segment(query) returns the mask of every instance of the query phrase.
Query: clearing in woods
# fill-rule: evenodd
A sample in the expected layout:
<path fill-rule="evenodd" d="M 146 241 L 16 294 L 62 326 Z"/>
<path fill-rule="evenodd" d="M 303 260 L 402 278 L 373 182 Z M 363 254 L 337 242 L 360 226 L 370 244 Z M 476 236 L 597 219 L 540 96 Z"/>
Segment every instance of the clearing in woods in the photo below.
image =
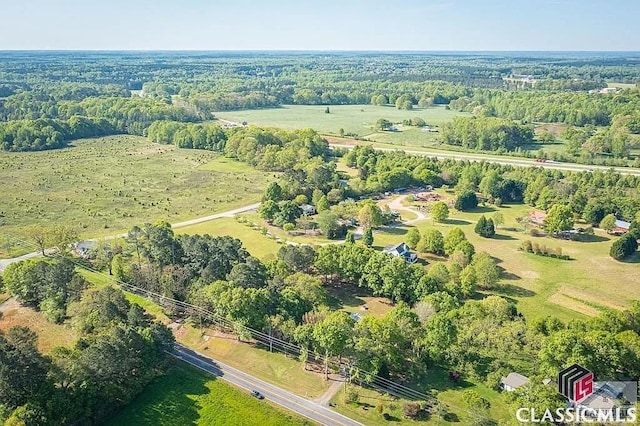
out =
<path fill-rule="evenodd" d="M 339 135 L 342 128 L 346 134 L 355 134 L 375 141 L 397 145 L 433 145 L 438 134 L 434 132 L 426 132 L 417 127 L 396 125 L 396 131 L 380 131 L 374 127 L 378 119 L 384 118 L 394 123 L 401 123 L 405 119 L 421 118 L 430 126 L 439 126 L 450 121 L 455 117 L 469 114 L 447 109 L 443 106 L 434 106 L 409 110 L 400 110 L 393 106 L 357 105 L 332 105 L 328 106 L 330 113 L 325 113 L 327 106 L 323 105 L 310 106 L 296 105 L 287 105 L 279 108 L 225 112 L 220 112 L 215 114 L 217 118 L 237 122 L 245 121 L 250 125 L 285 128 L 289 129 L 312 128 L 324 134 Z"/>

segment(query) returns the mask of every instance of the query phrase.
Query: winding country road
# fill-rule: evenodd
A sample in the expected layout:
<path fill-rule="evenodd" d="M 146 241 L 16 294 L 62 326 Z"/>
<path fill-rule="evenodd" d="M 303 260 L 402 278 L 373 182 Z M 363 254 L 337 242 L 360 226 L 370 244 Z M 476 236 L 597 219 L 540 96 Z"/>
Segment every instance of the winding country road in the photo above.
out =
<path fill-rule="evenodd" d="M 398 211 L 398 212 L 405 211 L 415 214 L 417 217 L 414 219 L 408 220 L 401 222 L 405 225 L 410 225 L 427 219 L 426 215 L 420 211 L 407 207 L 402 204 L 402 200 L 406 198 L 410 194 L 404 194 L 406 195 L 401 195 L 395 198 L 389 203 L 387 204 L 390 209 Z"/>
<path fill-rule="evenodd" d="M 189 220 L 177 223 L 171 225 L 173 229 L 177 228 L 184 227 L 201 223 L 221 218 L 232 217 L 237 214 L 243 213 L 257 209 L 260 203 L 255 203 L 250 205 L 245 206 L 231 210 L 210 215 Z M 30 253 L 18 257 L 7 259 L 0 259 L 0 274 L 9 264 L 39 256 L 42 254 L 38 251 Z M 97 239 L 90 239 L 85 241 L 94 241 L 115 239 L 127 237 L 125 232 L 121 234 L 113 235 Z"/>
<path fill-rule="evenodd" d="M 266 399 L 309 419 L 323 425 L 348 426 L 361 426 L 362 424 L 331 410 L 327 407 L 303 398 L 213 359 L 192 350 L 182 345 L 175 343 L 171 355 L 189 364 L 216 376 L 225 381 L 249 391 L 256 390 L 263 394 Z"/>

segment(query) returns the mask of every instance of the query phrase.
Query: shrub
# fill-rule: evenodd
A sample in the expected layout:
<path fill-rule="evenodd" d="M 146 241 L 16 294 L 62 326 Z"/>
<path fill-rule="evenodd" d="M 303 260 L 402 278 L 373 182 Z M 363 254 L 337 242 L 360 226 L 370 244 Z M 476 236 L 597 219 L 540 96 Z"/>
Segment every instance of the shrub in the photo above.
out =
<path fill-rule="evenodd" d="M 633 235 L 628 232 L 619 239 L 613 243 L 610 249 L 610 256 L 617 260 L 621 260 L 629 256 L 634 253 L 638 249 L 638 245 L 637 241 Z"/>
<path fill-rule="evenodd" d="M 490 218 L 487 220 L 483 214 L 478 221 L 475 227 L 475 232 L 479 235 L 486 238 L 491 238 L 495 233 L 495 226 L 493 220 Z"/>
<path fill-rule="evenodd" d="M 460 211 L 465 211 L 473 209 L 477 207 L 478 201 L 477 197 L 475 193 L 471 191 L 466 191 L 459 196 L 456 200 L 455 204 L 455 208 Z"/>
<path fill-rule="evenodd" d="M 354 404 L 358 402 L 359 398 L 359 394 L 357 390 L 352 388 L 352 389 L 347 390 L 347 391 L 344 397 L 345 403 L 350 404 Z"/>
<path fill-rule="evenodd" d="M 532 253 L 533 251 L 533 249 L 532 244 L 530 240 L 526 240 L 522 242 L 520 249 L 528 253 Z"/>
<path fill-rule="evenodd" d="M 407 402 L 409 403 L 405 403 L 403 409 L 404 417 L 407 418 L 415 420 L 419 417 L 420 409 L 420 407 L 418 403 L 414 402 Z"/>

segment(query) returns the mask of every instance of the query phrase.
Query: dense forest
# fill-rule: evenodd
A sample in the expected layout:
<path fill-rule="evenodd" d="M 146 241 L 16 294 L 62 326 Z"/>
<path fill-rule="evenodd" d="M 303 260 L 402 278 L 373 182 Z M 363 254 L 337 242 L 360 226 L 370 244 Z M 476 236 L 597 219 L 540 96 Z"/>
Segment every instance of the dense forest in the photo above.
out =
<path fill-rule="evenodd" d="M 152 53 L 100 53 L 86 54 L 55 52 L 36 53 L 4 52 L 0 64 L 0 146 L 5 150 L 39 150 L 63 147 L 71 139 L 117 133 L 144 134 L 152 123 L 159 120 L 191 122 L 211 119 L 216 111 L 273 107 L 285 104 L 315 105 L 354 104 L 394 105 L 406 109 L 442 104 L 478 115 L 528 122 L 564 123 L 577 126 L 608 126 L 620 119 L 626 127 L 624 146 L 632 148 L 639 142 L 632 136 L 638 133 L 638 90 L 629 89 L 613 94 L 587 93 L 607 86 L 606 81 L 638 83 L 640 75 L 633 62 L 623 57 L 602 57 L 585 55 L 542 57 L 522 55 L 358 54 L 282 55 L 233 53 L 226 54 Z M 629 151 L 608 147 L 605 141 L 591 151 L 624 156 Z M 498 149 L 502 143 L 469 145 L 473 149 Z M 69 120 L 78 118 L 83 121 L 82 130 L 74 129 Z M 41 122 L 37 119 L 58 120 Z"/>

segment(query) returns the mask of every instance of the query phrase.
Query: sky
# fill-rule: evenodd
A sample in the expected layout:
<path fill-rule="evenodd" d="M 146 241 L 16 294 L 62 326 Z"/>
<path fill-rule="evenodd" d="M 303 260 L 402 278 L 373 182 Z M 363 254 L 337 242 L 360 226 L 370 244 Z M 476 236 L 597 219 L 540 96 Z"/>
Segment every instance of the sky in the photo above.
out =
<path fill-rule="evenodd" d="M 640 51 L 640 0 L 312 0 L 97 0 L 0 0 L 0 13 L 3 17 L 0 27 L 0 50 L 318 50 L 433 51 L 442 50 L 485 51 Z"/>

